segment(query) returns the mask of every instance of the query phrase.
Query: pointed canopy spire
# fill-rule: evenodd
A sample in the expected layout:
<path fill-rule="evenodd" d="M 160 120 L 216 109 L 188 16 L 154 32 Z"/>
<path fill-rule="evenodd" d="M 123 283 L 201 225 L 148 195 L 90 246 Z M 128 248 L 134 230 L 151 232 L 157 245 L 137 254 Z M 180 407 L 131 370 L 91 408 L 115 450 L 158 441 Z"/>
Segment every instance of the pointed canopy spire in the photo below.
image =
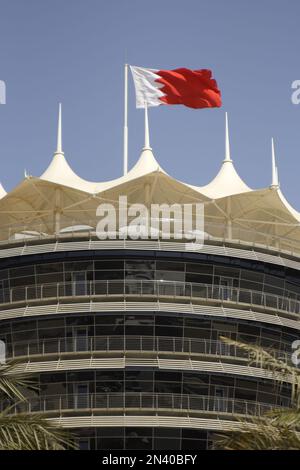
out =
<path fill-rule="evenodd" d="M 272 179 L 271 188 L 278 188 L 279 186 L 278 173 L 278 169 L 276 165 L 275 151 L 274 144 L 274 140 L 272 137 L 271 141 L 272 153 Z"/>
<path fill-rule="evenodd" d="M 250 189 L 239 176 L 235 169 L 230 153 L 229 131 L 228 124 L 228 116 L 226 111 L 225 116 L 225 157 L 222 163 L 222 165 L 217 175 L 210 183 L 205 186 L 198 188 L 203 194 L 213 199 L 221 198 L 226 196 L 250 191 Z"/>
<path fill-rule="evenodd" d="M 56 154 L 64 154 L 64 152 L 62 150 L 62 107 L 60 102 L 59 104 L 59 110 L 58 119 L 57 138 L 57 147 L 55 153 Z"/>
<path fill-rule="evenodd" d="M 146 101 L 145 103 L 145 137 L 144 146 L 143 150 L 152 150 L 150 144 L 149 124 L 148 115 L 148 109 Z"/>
<path fill-rule="evenodd" d="M 228 115 L 226 111 L 225 116 L 225 157 L 224 161 L 227 162 L 227 161 L 231 162 L 230 149 L 229 133 L 228 122 Z"/>
<path fill-rule="evenodd" d="M 132 169 L 128 172 L 127 177 L 130 178 L 140 177 L 142 175 L 156 171 L 161 171 L 159 172 L 165 173 L 155 158 L 152 149 L 150 145 L 149 124 L 148 115 L 148 109 L 146 101 L 144 106 L 145 112 L 144 116 L 145 128 L 144 145 L 141 152 L 140 157 Z"/>

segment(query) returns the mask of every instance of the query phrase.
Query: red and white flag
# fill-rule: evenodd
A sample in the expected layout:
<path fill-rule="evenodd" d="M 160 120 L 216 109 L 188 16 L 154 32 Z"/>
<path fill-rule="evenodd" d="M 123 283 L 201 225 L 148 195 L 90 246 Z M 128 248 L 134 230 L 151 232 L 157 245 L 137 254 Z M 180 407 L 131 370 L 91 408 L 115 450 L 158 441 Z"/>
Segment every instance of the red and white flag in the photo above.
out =
<path fill-rule="evenodd" d="M 136 107 L 141 108 L 153 106 L 181 104 L 195 109 L 204 108 L 220 107 L 222 105 L 221 94 L 216 81 L 212 77 L 212 73 L 209 69 L 192 70 L 185 68 L 180 68 L 172 70 L 160 70 L 143 68 L 134 66 L 130 66 L 135 86 L 136 94 Z"/>

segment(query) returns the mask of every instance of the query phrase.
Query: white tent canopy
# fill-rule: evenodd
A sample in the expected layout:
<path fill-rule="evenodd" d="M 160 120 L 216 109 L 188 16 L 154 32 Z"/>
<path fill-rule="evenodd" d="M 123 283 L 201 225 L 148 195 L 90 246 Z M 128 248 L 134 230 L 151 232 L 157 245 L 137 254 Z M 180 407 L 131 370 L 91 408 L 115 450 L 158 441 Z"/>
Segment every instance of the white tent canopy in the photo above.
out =
<path fill-rule="evenodd" d="M 205 207 L 205 232 L 211 238 L 251 243 L 256 243 L 300 253 L 300 214 L 288 204 L 279 187 L 277 170 L 275 160 L 274 145 L 272 148 L 273 174 L 271 187 L 252 191 L 236 172 L 230 153 L 227 116 L 226 115 L 225 158 L 216 177 L 206 186 L 194 186 L 174 179 L 163 170 L 155 158 L 149 143 L 149 129 L 145 128 L 145 144 L 138 161 L 127 174 L 111 181 L 93 182 L 87 181 L 78 176 L 69 165 L 62 150 L 61 127 L 61 108 L 59 112 L 57 147 L 50 165 L 40 177 L 27 177 L 13 190 L 7 194 L 0 186 L 0 240 L 6 240 L 19 233 L 35 232 L 48 236 L 56 236 L 62 231 L 67 234 L 69 227 L 89 227 L 95 230 L 97 223 L 96 210 L 101 201 L 118 206 L 119 196 L 127 196 L 128 204 L 142 203 L 148 206 L 154 203 L 180 204 L 203 203 Z"/>

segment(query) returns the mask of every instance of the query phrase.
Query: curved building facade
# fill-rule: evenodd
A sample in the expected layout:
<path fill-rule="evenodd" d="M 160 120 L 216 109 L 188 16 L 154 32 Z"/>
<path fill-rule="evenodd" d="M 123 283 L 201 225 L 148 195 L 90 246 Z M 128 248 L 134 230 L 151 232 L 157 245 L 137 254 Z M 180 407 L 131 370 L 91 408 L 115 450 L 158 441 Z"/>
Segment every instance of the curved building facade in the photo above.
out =
<path fill-rule="evenodd" d="M 202 188 L 187 185 L 169 177 L 156 162 L 150 148 L 144 148 L 139 161 L 128 174 L 112 182 L 92 183 L 81 180 L 69 167 L 59 146 L 49 167 L 41 178 L 27 177 L 16 189 L 0 198 L 1 243 L 0 250 L 0 339 L 6 342 L 7 359 L 18 359 L 18 369 L 38 377 L 39 392 L 29 392 L 27 402 L 15 404 L 11 412 L 40 413 L 74 433 L 81 449 L 206 449 L 212 447 L 215 432 L 229 432 L 238 426 L 238 418 L 261 414 L 273 407 L 290 406 L 290 391 L 288 383 L 276 386 L 272 377 L 257 366 L 250 366 L 245 352 L 222 341 L 221 336 L 257 344 L 276 351 L 279 357 L 289 359 L 292 342 L 299 337 L 300 285 L 299 214 L 287 204 L 279 188 L 274 154 L 272 186 L 263 190 L 250 190 L 236 173 L 230 155 L 227 128 L 226 137 L 226 156 L 219 173 L 213 182 Z M 204 242 L 201 247 L 185 240 L 146 239 L 133 241 L 128 237 L 99 240 L 96 231 L 96 208 L 100 201 L 117 201 L 117 196 L 127 194 L 131 203 L 200 202 L 205 205 Z"/>

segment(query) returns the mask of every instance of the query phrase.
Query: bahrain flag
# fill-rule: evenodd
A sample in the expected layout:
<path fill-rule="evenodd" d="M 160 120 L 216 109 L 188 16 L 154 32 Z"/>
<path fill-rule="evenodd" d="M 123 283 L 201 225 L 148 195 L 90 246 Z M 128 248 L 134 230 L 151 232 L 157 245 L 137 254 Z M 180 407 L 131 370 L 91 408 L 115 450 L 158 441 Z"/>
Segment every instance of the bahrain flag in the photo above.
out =
<path fill-rule="evenodd" d="M 160 70 L 143 68 L 134 66 L 130 66 L 133 77 L 136 93 L 136 108 L 143 108 L 147 106 L 171 105 L 180 104 L 194 109 L 219 107 L 222 105 L 221 94 L 216 81 L 212 77 L 212 71 L 207 69 L 193 70 L 185 68 L 180 68 L 172 70 Z"/>

